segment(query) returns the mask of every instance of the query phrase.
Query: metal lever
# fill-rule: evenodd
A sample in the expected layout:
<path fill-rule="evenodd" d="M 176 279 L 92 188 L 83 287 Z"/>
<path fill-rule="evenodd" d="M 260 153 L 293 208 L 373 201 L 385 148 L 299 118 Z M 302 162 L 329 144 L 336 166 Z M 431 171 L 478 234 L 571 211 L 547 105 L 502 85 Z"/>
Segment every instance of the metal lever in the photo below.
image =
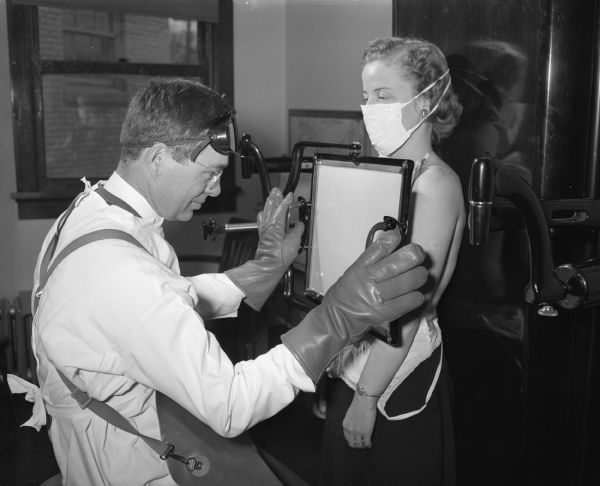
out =
<path fill-rule="evenodd" d="M 252 140 L 251 136 L 248 134 L 243 134 L 238 144 L 238 151 L 240 155 L 241 163 L 241 168 L 242 178 L 247 179 L 251 177 L 254 167 L 258 171 L 260 178 L 263 195 L 263 200 L 266 201 L 271 191 L 271 185 L 264 157 L 260 149 Z"/>
<path fill-rule="evenodd" d="M 565 309 L 592 305 L 600 303 L 600 258 L 575 264 L 565 263 L 555 268 L 552 255 L 552 247 L 549 227 L 543 205 L 527 181 L 504 166 L 496 171 L 491 157 L 480 157 L 473 162 L 469 187 L 470 211 L 469 217 L 471 244 L 476 245 L 486 242 L 489 230 L 489 213 L 494 195 L 504 197 L 514 204 L 522 217 L 528 234 L 530 251 L 530 280 L 525 291 L 525 301 L 538 306 L 538 315 L 553 317 L 559 314 L 555 306 Z M 597 210 L 598 206 L 595 202 L 581 200 L 578 205 L 584 204 L 587 209 Z M 564 209 L 564 203 L 554 201 L 550 203 L 553 209 Z M 579 223 L 584 226 L 590 226 L 590 221 L 586 219 Z M 569 201 L 569 206 L 578 207 L 573 201 Z M 573 225 L 578 222 L 570 219 L 568 224 Z M 556 224 L 567 223 L 559 220 Z"/>
<path fill-rule="evenodd" d="M 477 246 L 486 244 L 488 241 L 490 228 L 491 214 L 495 190 L 495 178 L 493 166 L 489 157 L 483 157 L 474 159 L 471 169 L 468 195 L 470 208 L 468 220 L 469 240 L 471 245 Z"/>

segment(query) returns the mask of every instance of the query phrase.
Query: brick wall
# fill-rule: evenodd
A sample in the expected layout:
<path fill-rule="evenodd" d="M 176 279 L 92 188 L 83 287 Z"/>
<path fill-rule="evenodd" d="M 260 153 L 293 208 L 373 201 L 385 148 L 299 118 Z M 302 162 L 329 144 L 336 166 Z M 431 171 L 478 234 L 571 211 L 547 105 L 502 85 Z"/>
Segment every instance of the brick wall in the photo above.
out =
<path fill-rule="evenodd" d="M 44 121 L 47 175 L 52 178 L 71 177 L 105 177 L 115 169 L 119 156 L 119 137 L 120 127 L 130 96 L 148 79 L 142 76 L 102 75 L 87 76 L 83 75 L 47 75 L 43 77 Z M 120 19 L 120 55 L 130 62 L 151 63 L 170 63 L 170 41 L 168 19 L 164 18 L 126 15 Z M 39 8 L 40 53 L 43 60 L 65 60 L 62 10 L 50 8 Z"/>

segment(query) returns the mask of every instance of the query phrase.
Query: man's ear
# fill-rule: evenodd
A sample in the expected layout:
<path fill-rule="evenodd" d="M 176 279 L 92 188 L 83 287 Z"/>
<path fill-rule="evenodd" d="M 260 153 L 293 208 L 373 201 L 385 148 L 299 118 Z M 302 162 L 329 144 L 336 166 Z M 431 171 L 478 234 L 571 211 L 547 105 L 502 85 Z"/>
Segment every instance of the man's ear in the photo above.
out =
<path fill-rule="evenodd" d="M 164 166 L 167 160 L 167 156 L 169 155 L 169 150 L 167 146 L 163 143 L 157 142 L 147 149 L 145 155 L 145 164 L 153 175 L 158 175 L 160 171 Z"/>

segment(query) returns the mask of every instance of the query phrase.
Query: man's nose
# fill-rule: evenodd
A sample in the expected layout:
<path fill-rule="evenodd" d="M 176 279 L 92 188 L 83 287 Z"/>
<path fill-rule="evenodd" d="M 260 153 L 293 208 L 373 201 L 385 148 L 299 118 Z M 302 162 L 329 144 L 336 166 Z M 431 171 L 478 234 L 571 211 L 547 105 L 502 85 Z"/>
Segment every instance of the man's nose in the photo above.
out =
<path fill-rule="evenodd" d="M 209 197 L 215 197 L 219 196 L 221 192 L 221 188 L 220 181 L 212 188 L 208 188 L 205 190 L 205 194 Z"/>

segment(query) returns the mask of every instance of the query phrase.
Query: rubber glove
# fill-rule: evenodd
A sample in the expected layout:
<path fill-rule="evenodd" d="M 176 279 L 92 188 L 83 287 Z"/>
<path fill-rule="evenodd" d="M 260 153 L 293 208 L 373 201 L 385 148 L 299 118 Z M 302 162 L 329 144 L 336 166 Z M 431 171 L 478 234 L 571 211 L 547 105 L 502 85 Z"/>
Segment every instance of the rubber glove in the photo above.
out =
<path fill-rule="evenodd" d="M 363 253 L 325 294 L 319 306 L 310 311 L 299 325 L 282 335 L 282 341 L 294 355 L 307 374 L 316 384 L 328 364 L 344 347 L 359 340 L 363 334 L 374 328 L 382 330 L 393 320 L 420 306 L 424 300 L 423 294 L 417 290 L 427 281 L 427 271 L 421 265 L 425 258 L 423 250 L 417 245 L 411 244 L 394 251 L 400 243 L 400 234 L 390 231 L 366 249 Z"/>
<path fill-rule="evenodd" d="M 289 192 L 284 199 L 280 188 L 274 188 L 267 199 L 263 210 L 257 216 L 259 239 L 255 259 L 247 262 L 238 267 L 225 271 L 225 273 L 232 281 L 246 296 L 246 303 L 255 310 L 259 311 L 297 255 L 304 227 L 303 223 L 299 222 L 286 233 L 285 222 L 287 212 L 293 200 L 293 194 Z"/>

